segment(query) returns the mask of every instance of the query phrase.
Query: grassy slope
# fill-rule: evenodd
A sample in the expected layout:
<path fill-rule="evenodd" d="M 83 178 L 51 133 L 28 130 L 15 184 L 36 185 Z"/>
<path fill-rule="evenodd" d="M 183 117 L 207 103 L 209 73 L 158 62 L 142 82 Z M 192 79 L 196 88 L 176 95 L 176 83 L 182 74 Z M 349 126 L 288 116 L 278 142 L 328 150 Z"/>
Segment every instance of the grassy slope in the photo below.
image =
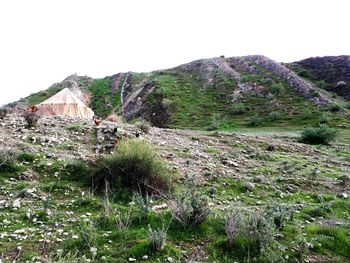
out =
<path fill-rule="evenodd" d="M 234 80 L 230 79 L 218 72 L 214 74 L 214 81 L 212 85 L 209 85 L 199 77 L 191 76 L 185 73 L 177 71 L 166 71 L 161 74 L 155 72 L 147 78 L 156 85 L 158 92 L 162 92 L 171 104 L 171 110 L 172 114 L 171 121 L 169 126 L 175 128 L 204 129 L 210 127 L 215 123 L 218 128 L 222 130 L 229 130 L 239 127 L 245 127 L 249 126 L 250 120 L 255 116 L 259 117 L 261 127 L 287 127 L 296 126 L 301 128 L 306 125 L 313 125 L 318 124 L 323 114 L 327 114 L 329 121 L 329 125 L 335 125 L 347 122 L 342 114 L 335 114 L 327 113 L 327 109 L 317 106 L 300 95 L 291 87 L 275 76 L 270 76 L 274 80 L 269 82 L 260 76 L 243 73 L 242 78 L 248 83 L 258 83 L 262 85 L 263 92 L 267 93 L 273 84 L 280 84 L 283 88 L 283 92 L 273 98 L 276 105 L 272 107 L 272 100 L 265 95 L 260 97 L 251 92 L 243 93 L 239 102 L 245 109 L 243 113 L 235 113 L 234 110 L 236 102 L 232 102 L 230 95 L 237 89 L 237 85 Z M 271 118 L 270 114 L 277 114 L 279 118 L 275 119 Z"/>

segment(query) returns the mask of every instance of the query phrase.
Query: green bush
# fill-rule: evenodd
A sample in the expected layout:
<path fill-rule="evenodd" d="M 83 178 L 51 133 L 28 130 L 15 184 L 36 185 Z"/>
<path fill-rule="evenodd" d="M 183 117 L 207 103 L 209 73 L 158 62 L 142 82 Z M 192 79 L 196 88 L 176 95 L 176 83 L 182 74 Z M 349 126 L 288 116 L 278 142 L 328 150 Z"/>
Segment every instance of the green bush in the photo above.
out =
<path fill-rule="evenodd" d="M 320 97 L 320 93 L 319 92 L 315 90 L 311 90 L 310 93 L 310 94 L 312 97 L 316 97 L 316 98 Z"/>
<path fill-rule="evenodd" d="M 14 172 L 20 170 L 20 167 L 15 163 L 18 157 L 18 153 L 15 152 L 10 150 L 2 149 L 0 151 L 0 171 Z"/>
<path fill-rule="evenodd" d="M 246 112 L 246 108 L 243 103 L 239 103 L 234 105 L 230 108 L 229 112 L 232 114 L 244 114 Z"/>
<path fill-rule="evenodd" d="M 331 112 L 339 112 L 343 109 L 342 108 L 339 104 L 335 103 L 332 103 L 328 105 L 328 110 Z"/>
<path fill-rule="evenodd" d="M 194 188 L 196 186 L 188 186 L 183 194 L 179 195 L 176 200 L 171 203 L 171 211 L 173 216 L 175 220 L 181 224 L 184 228 L 189 229 L 199 225 L 207 218 L 210 213 L 210 210 L 208 201 L 208 197 L 202 194 Z"/>
<path fill-rule="evenodd" d="M 7 108 L 0 108 L 0 120 L 3 120 L 6 116 L 8 112 Z"/>
<path fill-rule="evenodd" d="M 270 121 L 273 121 L 271 122 L 276 121 L 282 119 L 282 115 L 281 113 L 277 111 L 274 111 L 270 113 L 268 117 Z"/>
<path fill-rule="evenodd" d="M 239 249 L 242 258 L 246 258 L 252 255 L 260 255 L 270 247 L 272 247 L 276 242 L 274 234 L 275 234 L 275 229 L 272 222 L 269 217 L 267 217 L 265 213 L 261 212 L 256 212 L 240 209 L 232 209 L 227 215 L 225 219 L 225 231 L 228 237 L 230 246 L 235 249 Z"/>
<path fill-rule="evenodd" d="M 148 235 L 148 241 L 150 245 L 151 250 L 154 251 L 161 251 L 164 249 L 166 242 L 167 234 L 167 230 L 164 226 L 160 229 L 152 229 L 150 225 L 149 224 Z"/>
<path fill-rule="evenodd" d="M 25 112 L 23 117 L 24 117 L 25 120 L 27 125 L 26 124 L 27 128 L 35 127 L 37 124 L 40 118 L 40 116 L 33 112 Z"/>
<path fill-rule="evenodd" d="M 321 81 L 316 81 L 316 83 L 315 83 L 318 88 L 325 89 L 327 87 L 327 83 L 323 80 L 319 80 Z"/>
<path fill-rule="evenodd" d="M 112 192 L 122 189 L 139 192 L 144 195 L 164 193 L 170 190 L 171 186 L 170 182 L 169 171 L 163 162 L 158 157 L 150 144 L 145 141 L 136 139 L 121 141 L 115 153 L 111 155 L 104 156 L 98 160 L 93 170 L 91 180 L 95 188 L 99 190 L 103 190 L 107 181 Z"/>
<path fill-rule="evenodd" d="M 320 119 L 320 123 L 323 124 L 328 124 L 328 123 L 330 119 L 330 114 L 327 112 L 323 112 Z"/>
<path fill-rule="evenodd" d="M 214 131 L 219 129 L 220 122 L 221 116 L 219 113 L 214 113 L 212 116 L 211 123 L 209 127 L 206 129 L 209 131 Z"/>
<path fill-rule="evenodd" d="M 301 118 L 305 120 L 310 119 L 313 117 L 313 113 L 311 109 L 307 108 L 306 108 L 302 111 L 301 116 Z"/>
<path fill-rule="evenodd" d="M 273 94 L 277 96 L 281 95 L 284 91 L 285 90 L 283 84 L 279 83 L 274 83 L 269 89 L 269 91 Z"/>
<path fill-rule="evenodd" d="M 148 134 L 150 130 L 151 126 L 150 123 L 146 122 L 147 121 L 143 121 L 141 122 L 137 122 L 136 124 L 137 126 L 143 133 Z"/>
<path fill-rule="evenodd" d="M 249 120 L 248 125 L 252 127 L 256 127 L 260 125 L 261 125 L 261 124 L 263 120 L 260 116 L 256 114 L 257 115 L 253 115 Z"/>
<path fill-rule="evenodd" d="M 303 143 L 312 144 L 328 144 L 333 140 L 335 139 L 338 133 L 338 129 L 328 127 L 326 124 L 320 124 L 319 127 L 308 127 L 303 130 L 300 137 L 299 141 Z"/>

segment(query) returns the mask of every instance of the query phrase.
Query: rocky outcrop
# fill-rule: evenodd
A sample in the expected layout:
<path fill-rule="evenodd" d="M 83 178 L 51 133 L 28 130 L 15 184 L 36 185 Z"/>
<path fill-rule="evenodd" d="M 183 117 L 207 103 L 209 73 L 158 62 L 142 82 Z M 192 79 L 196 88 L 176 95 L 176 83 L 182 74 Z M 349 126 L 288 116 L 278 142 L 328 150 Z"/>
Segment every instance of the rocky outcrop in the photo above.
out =
<path fill-rule="evenodd" d="M 314 57 L 295 62 L 291 65 L 296 65 L 309 72 L 312 79 L 316 81 L 324 81 L 328 84 L 326 89 L 339 95 L 347 100 L 350 100 L 350 56 L 326 56 L 324 57 Z"/>

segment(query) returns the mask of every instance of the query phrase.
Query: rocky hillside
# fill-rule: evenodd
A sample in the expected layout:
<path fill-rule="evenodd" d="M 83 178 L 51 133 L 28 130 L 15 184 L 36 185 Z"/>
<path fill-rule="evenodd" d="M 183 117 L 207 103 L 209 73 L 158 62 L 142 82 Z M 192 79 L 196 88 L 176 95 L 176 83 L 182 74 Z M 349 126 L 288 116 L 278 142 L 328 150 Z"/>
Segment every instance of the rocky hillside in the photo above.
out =
<path fill-rule="evenodd" d="M 327 56 L 325 57 L 314 57 L 299 61 L 291 64 L 291 68 L 295 70 L 301 76 L 309 79 L 329 91 L 333 92 L 347 100 L 350 100 L 350 56 Z"/>
<path fill-rule="evenodd" d="M 290 125 L 299 126 L 311 123 L 318 123 L 322 115 L 327 114 L 328 107 L 335 101 L 331 93 L 313 82 L 300 77 L 300 69 L 295 66 L 300 64 L 283 65 L 263 56 L 245 56 L 228 58 L 220 57 L 195 61 L 170 69 L 156 71 L 148 73 L 121 73 L 101 79 L 95 79 L 73 75 L 69 77 L 60 83 L 55 84 L 47 90 L 32 95 L 22 100 L 22 104 L 37 104 L 64 87 L 68 87 L 90 105 L 97 115 L 105 118 L 112 114 L 121 116 L 129 122 L 139 119 L 147 120 L 155 126 L 163 127 L 199 129 L 231 129 L 235 127 L 250 126 L 274 126 L 285 127 Z M 329 116 L 330 121 L 336 124 L 342 124 L 347 117 L 343 114 Z M 347 113 L 346 109 L 339 109 L 338 112 Z M 343 104 L 343 100 L 338 99 L 337 103 Z"/>
<path fill-rule="evenodd" d="M 152 262 L 243 262 L 251 258 L 251 250 L 245 251 L 239 246 L 229 245 L 225 231 L 225 218 L 234 209 L 247 209 L 258 213 L 268 208 L 282 225 L 277 229 L 267 228 L 276 240 L 278 247 L 263 255 L 268 261 L 258 261 L 254 257 L 251 262 L 348 262 L 350 258 L 350 198 L 350 164 L 349 130 L 343 130 L 340 137 L 334 144 L 326 146 L 314 146 L 298 143 L 295 132 L 249 134 L 191 131 L 151 128 L 146 134 L 137 126 L 104 121 L 101 126 L 95 126 L 93 122 L 73 118 L 41 117 L 37 126 L 28 129 L 22 116 L 15 113 L 7 114 L 0 127 L 0 261 L 6 262 Z M 109 200 L 102 194 L 82 183 L 88 172 L 81 172 L 79 162 L 93 163 L 104 154 L 119 150 L 116 141 L 121 138 L 133 139 L 138 138 L 152 144 L 158 155 L 176 175 L 173 179 L 179 189 L 183 188 L 185 179 L 190 176 L 195 179 L 197 190 L 208 198 L 210 215 L 201 225 L 189 229 L 181 227 L 171 216 L 172 203 L 177 193 L 168 198 L 152 197 L 145 199 L 142 206 L 130 196 L 126 199 L 118 192 L 114 193 Z M 149 248 L 149 227 L 160 229 L 168 224 L 166 246 L 158 252 Z M 119 215 L 124 220 L 130 217 L 130 225 L 123 227 L 122 223 L 128 221 L 117 221 Z M 141 213 L 146 205 L 146 216 Z M 293 218 L 288 217 L 290 212 L 294 214 Z M 266 225 L 261 230 L 266 231 Z"/>

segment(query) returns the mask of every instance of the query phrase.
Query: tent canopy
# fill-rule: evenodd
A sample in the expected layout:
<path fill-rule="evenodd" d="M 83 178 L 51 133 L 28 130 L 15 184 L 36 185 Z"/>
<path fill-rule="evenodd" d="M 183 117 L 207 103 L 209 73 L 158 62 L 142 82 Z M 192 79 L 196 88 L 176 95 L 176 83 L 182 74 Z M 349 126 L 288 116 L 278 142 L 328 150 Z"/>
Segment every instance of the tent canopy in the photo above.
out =
<path fill-rule="evenodd" d="M 53 115 L 70 116 L 84 118 L 93 118 L 94 112 L 83 102 L 71 92 L 68 88 L 64 88 L 59 92 L 41 103 L 37 105 L 38 110 L 38 114 L 43 115 Z"/>

